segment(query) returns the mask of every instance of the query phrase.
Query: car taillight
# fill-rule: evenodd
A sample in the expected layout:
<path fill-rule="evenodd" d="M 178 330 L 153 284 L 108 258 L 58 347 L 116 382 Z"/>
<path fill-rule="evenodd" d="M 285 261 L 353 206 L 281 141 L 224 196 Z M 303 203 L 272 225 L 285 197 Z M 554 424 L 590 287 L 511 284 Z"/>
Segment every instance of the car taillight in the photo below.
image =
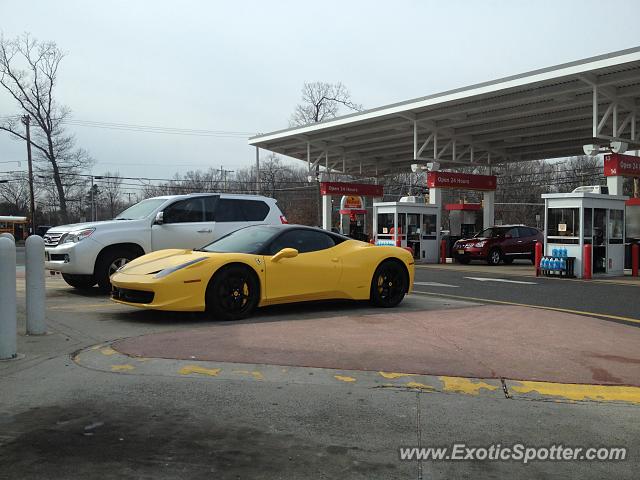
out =
<path fill-rule="evenodd" d="M 284 224 L 288 224 L 288 222 L 285 216 L 283 215 L 281 215 L 280 218 L 281 223 Z"/>

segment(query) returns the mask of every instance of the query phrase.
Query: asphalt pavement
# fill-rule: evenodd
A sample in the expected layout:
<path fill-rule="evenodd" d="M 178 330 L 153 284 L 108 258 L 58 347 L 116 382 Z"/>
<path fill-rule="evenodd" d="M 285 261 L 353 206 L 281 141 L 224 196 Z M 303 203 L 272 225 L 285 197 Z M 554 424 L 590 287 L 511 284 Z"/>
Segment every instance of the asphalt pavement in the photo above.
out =
<path fill-rule="evenodd" d="M 626 285 L 594 281 L 566 280 L 540 277 L 516 276 L 509 273 L 513 267 L 501 265 L 493 268 L 490 273 L 477 271 L 471 268 L 467 271 L 463 268 L 452 268 L 417 267 L 414 287 L 416 292 L 436 295 L 446 298 L 488 303 L 504 303 L 560 309 L 614 321 L 640 326 L 640 287 L 635 285 Z"/>
<path fill-rule="evenodd" d="M 16 246 L 16 265 L 19 266 L 24 266 L 25 264 L 25 247 L 23 246 Z"/>
<path fill-rule="evenodd" d="M 18 278 L 19 312 L 19 360 L 0 363 L 0 478 L 49 479 L 103 478 L 107 479 L 250 478 L 264 479 L 351 478 L 369 479 L 524 478 L 638 478 L 640 443 L 639 405 L 596 401 L 565 401 L 501 395 L 499 380 L 487 395 L 478 392 L 458 393 L 433 390 L 419 380 L 398 389 L 391 379 L 375 385 L 360 380 L 361 374 L 301 366 L 294 375 L 269 376 L 266 366 L 228 365 L 222 373 L 187 358 L 188 373 L 152 370 L 154 360 L 142 357 L 113 364 L 106 370 L 76 361 L 79 352 L 94 352 L 108 360 L 118 353 L 102 345 L 126 337 L 227 325 L 200 315 L 141 311 L 112 303 L 98 292 L 80 293 L 66 286 L 59 277 L 47 278 L 47 317 L 49 336 L 24 336 L 24 278 Z M 622 446 L 629 449 L 626 461 L 536 461 L 528 462 L 484 460 L 446 461 L 400 461 L 399 447 L 451 446 L 455 443 L 488 448 L 492 445 L 539 447 L 557 444 L 580 447 Z M 252 320 L 255 324 L 304 321 L 348 314 L 373 328 L 380 311 L 362 303 L 329 302 L 321 304 L 272 307 L 258 311 Z M 451 312 L 478 304 L 448 297 L 418 294 L 408 297 L 396 312 Z M 434 270 L 428 277 L 420 270 L 417 281 L 453 284 L 457 277 L 446 277 Z M 498 285 L 497 289 L 536 288 L 537 284 Z M 462 286 L 417 286 L 421 289 L 461 290 Z M 250 333 L 241 332 L 235 337 L 240 349 Z"/>

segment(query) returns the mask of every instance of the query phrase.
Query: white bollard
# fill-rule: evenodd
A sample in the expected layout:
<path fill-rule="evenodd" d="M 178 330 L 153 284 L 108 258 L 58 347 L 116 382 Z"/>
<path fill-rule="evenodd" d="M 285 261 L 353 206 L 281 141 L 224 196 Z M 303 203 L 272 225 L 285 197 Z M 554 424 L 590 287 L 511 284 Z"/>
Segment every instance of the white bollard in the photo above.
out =
<path fill-rule="evenodd" d="M 4 233 L 0 233 L 0 238 L 9 238 L 15 245 L 15 239 L 13 235 L 10 233 L 6 232 Z"/>
<path fill-rule="evenodd" d="M 45 302 L 46 295 L 45 288 L 44 253 L 44 243 L 43 238 L 37 235 L 30 235 L 25 242 L 25 261 L 26 265 L 25 269 L 26 281 L 26 333 L 30 335 L 41 335 L 46 333 L 45 313 L 46 309 Z"/>
<path fill-rule="evenodd" d="M 14 242 L 10 239 L 6 238 L 0 238 L 0 359 L 9 359 L 16 358 L 17 354 L 17 322 L 16 299 L 16 251 Z"/>

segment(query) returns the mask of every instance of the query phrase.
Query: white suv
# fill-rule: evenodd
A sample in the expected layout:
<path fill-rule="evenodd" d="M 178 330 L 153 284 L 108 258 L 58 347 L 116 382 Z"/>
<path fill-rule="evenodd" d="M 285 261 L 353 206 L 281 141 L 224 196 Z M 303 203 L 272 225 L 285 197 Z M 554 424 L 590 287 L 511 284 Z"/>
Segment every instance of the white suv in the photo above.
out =
<path fill-rule="evenodd" d="M 174 248 L 192 249 L 201 247 L 228 233 L 248 225 L 286 223 L 286 219 L 273 198 L 251 195 L 209 194 L 192 194 L 149 198 L 138 203 L 125 210 L 113 220 L 59 226 L 49 229 L 44 237 L 45 247 L 45 268 L 60 272 L 69 285 L 78 288 L 91 288 L 97 283 L 105 292 L 110 288 L 109 277 L 120 267 L 132 259 L 155 250 Z"/>

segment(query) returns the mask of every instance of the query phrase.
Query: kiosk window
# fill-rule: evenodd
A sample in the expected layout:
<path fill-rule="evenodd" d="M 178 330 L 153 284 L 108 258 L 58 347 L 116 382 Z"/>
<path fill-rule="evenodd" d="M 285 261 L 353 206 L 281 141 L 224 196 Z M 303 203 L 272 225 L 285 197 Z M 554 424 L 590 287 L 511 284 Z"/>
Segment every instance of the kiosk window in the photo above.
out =
<path fill-rule="evenodd" d="M 400 235 L 402 235 L 406 234 L 406 214 L 404 214 L 398 213 L 398 232 L 396 232 Z"/>
<path fill-rule="evenodd" d="M 609 210 L 609 243 L 611 244 L 622 243 L 623 236 L 624 210 Z"/>
<path fill-rule="evenodd" d="M 423 226 L 422 227 L 422 236 L 433 236 L 435 237 L 437 233 L 436 224 L 437 215 L 428 215 L 424 214 L 422 217 Z"/>
<path fill-rule="evenodd" d="M 548 211 L 548 237 L 579 237 L 580 228 L 579 213 L 579 208 L 550 208 Z"/>
<path fill-rule="evenodd" d="M 392 229 L 394 226 L 394 213 L 381 213 L 377 215 L 378 234 L 388 235 L 392 233 Z"/>
<path fill-rule="evenodd" d="M 408 231 L 407 229 L 408 238 L 413 239 L 419 239 L 420 233 L 420 214 L 407 214 L 408 222 Z"/>
<path fill-rule="evenodd" d="M 584 208 L 584 221 L 583 234 L 585 239 L 592 237 L 593 223 L 593 210 L 590 208 Z"/>

